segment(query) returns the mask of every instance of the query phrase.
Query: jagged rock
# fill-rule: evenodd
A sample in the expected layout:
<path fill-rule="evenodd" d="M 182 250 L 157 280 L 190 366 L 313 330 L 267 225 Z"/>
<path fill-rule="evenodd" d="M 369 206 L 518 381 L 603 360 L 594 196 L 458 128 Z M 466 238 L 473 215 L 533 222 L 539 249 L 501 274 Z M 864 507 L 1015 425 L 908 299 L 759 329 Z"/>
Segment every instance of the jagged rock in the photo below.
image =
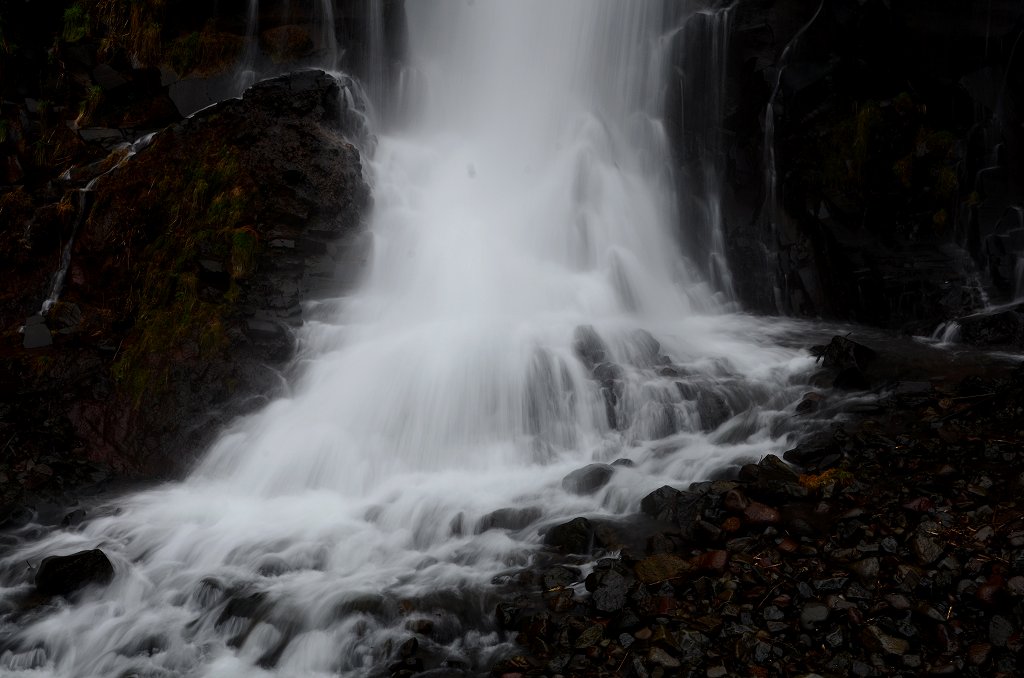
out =
<path fill-rule="evenodd" d="M 579 517 L 567 522 L 550 528 L 544 535 L 544 544 L 571 553 L 589 553 L 596 547 L 601 546 L 600 540 L 596 538 L 594 527 L 589 520 L 583 517 Z"/>
<path fill-rule="evenodd" d="M 63 556 L 52 556 L 42 559 L 35 577 L 35 585 L 38 592 L 45 595 L 67 595 L 89 585 L 105 585 L 113 579 L 114 570 L 107 556 L 100 549 L 94 549 Z"/>
<path fill-rule="evenodd" d="M 591 592 L 590 604 L 597 611 L 607 613 L 617 612 L 623 608 L 627 603 L 630 590 L 635 580 L 627 570 L 618 564 L 606 564 L 597 568 L 588 576 L 585 582 L 586 589 Z"/>

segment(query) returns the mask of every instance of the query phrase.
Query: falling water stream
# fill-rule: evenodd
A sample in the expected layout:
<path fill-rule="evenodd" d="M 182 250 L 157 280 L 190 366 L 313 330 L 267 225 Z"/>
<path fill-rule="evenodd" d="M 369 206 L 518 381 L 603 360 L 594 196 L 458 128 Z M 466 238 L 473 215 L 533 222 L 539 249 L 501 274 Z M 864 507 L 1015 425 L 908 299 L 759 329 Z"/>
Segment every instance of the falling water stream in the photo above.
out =
<path fill-rule="evenodd" d="M 438 659 L 484 670 L 504 641 L 492 624 L 496 582 L 529 563 L 548 527 L 580 515 L 618 516 L 636 513 L 641 497 L 664 484 L 682 486 L 736 463 L 785 449 L 793 441 L 793 408 L 814 361 L 778 340 L 779 326 L 720 309 L 713 288 L 689 271 L 677 240 L 677 209 L 661 118 L 665 77 L 663 3 L 580 0 L 408 2 L 410 58 L 425 78 L 403 129 L 382 130 L 372 159 L 374 259 L 370 272 L 354 295 L 310 307 L 291 395 L 226 429 L 188 480 L 117 499 L 81 526 L 23 540 L 0 560 L 0 674 L 11 676 L 378 676 L 415 619 L 431 619 L 435 632 L 422 642 Z M 101 547 L 112 559 L 117 576 L 109 586 L 19 612 L 14 601 L 31 589 L 31 570 L 42 557 Z M 630 459 L 594 494 L 579 495 L 563 489 L 562 478 L 582 465 Z M 517 525 L 496 529 L 493 511 L 525 508 Z"/>

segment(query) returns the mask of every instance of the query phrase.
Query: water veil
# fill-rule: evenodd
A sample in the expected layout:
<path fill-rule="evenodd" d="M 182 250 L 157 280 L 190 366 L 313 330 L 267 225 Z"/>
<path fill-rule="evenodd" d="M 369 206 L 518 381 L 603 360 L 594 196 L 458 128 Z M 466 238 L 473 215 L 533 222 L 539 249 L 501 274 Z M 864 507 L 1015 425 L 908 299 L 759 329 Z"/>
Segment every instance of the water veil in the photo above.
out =
<path fill-rule="evenodd" d="M 529 562 L 547 528 L 579 515 L 614 516 L 636 512 L 641 498 L 663 484 L 685 485 L 739 461 L 786 449 L 796 399 L 812 360 L 778 342 L 771 324 L 724 311 L 715 290 L 694 274 L 680 243 L 668 145 L 661 121 L 669 39 L 663 3 L 583 0 L 420 0 L 408 3 L 411 68 L 402 124 L 381 132 L 371 166 L 375 198 L 372 269 L 353 296 L 310 305 L 292 394 L 226 429 L 188 481 L 123 497 L 87 524 L 24 543 L 1 561 L 5 599 L 30 587 L 24 564 L 48 555 L 99 547 L 109 554 L 117 572 L 110 587 L 7 618 L 0 630 L 0 674 L 18 676 L 279 676 L 378 675 L 418 621 L 429 620 L 432 632 L 421 640 L 441 662 L 484 669 L 502 642 L 493 625 L 494 583 Z M 583 465 L 620 460 L 607 483 L 588 494 L 561 479 Z"/>

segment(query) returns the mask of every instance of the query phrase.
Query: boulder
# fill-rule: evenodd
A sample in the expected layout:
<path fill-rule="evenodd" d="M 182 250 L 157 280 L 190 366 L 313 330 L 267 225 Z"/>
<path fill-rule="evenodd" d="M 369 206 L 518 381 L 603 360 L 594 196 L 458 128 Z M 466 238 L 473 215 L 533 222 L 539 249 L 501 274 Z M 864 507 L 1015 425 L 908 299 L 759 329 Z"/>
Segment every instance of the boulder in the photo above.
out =
<path fill-rule="evenodd" d="M 100 549 L 92 549 L 64 556 L 49 556 L 41 562 L 35 576 L 35 585 L 38 592 L 44 595 L 67 595 L 90 585 L 106 585 L 113 579 L 114 573 L 113 567 L 105 554 Z"/>

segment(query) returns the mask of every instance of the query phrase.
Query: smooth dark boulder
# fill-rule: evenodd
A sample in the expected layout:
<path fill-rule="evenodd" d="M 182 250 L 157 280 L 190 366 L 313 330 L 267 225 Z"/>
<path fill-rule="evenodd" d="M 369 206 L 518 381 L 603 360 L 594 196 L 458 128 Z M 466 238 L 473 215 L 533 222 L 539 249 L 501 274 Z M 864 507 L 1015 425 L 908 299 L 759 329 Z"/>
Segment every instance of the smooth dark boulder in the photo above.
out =
<path fill-rule="evenodd" d="M 583 495 L 593 494 L 603 487 L 608 483 L 615 471 L 612 465 L 600 463 L 595 463 L 572 472 L 564 477 L 561 484 L 565 490 L 574 494 Z"/>
<path fill-rule="evenodd" d="M 114 569 L 106 555 L 100 549 L 94 549 L 63 556 L 49 556 L 41 562 L 35 576 L 35 585 L 38 592 L 45 595 L 67 595 L 90 585 L 106 585 L 114 578 Z"/>
<path fill-rule="evenodd" d="M 541 509 L 534 507 L 525 508 L 505 508 L 494 511 L 481 518 L 477 531 L 482 532 L 492 529 L 505 529 L 515 531 L 523 529 L 539 519 L 542 514 Z"/>
<path fill-rule="evenodd" d="M 1019 348 L 1024 345 L 1024 305 L 994 312 L 977 314 L 961 318 L 957 320 L 960 327 L 960 341 L 966 344 L 985 347 L 1000 347 Z"/>

